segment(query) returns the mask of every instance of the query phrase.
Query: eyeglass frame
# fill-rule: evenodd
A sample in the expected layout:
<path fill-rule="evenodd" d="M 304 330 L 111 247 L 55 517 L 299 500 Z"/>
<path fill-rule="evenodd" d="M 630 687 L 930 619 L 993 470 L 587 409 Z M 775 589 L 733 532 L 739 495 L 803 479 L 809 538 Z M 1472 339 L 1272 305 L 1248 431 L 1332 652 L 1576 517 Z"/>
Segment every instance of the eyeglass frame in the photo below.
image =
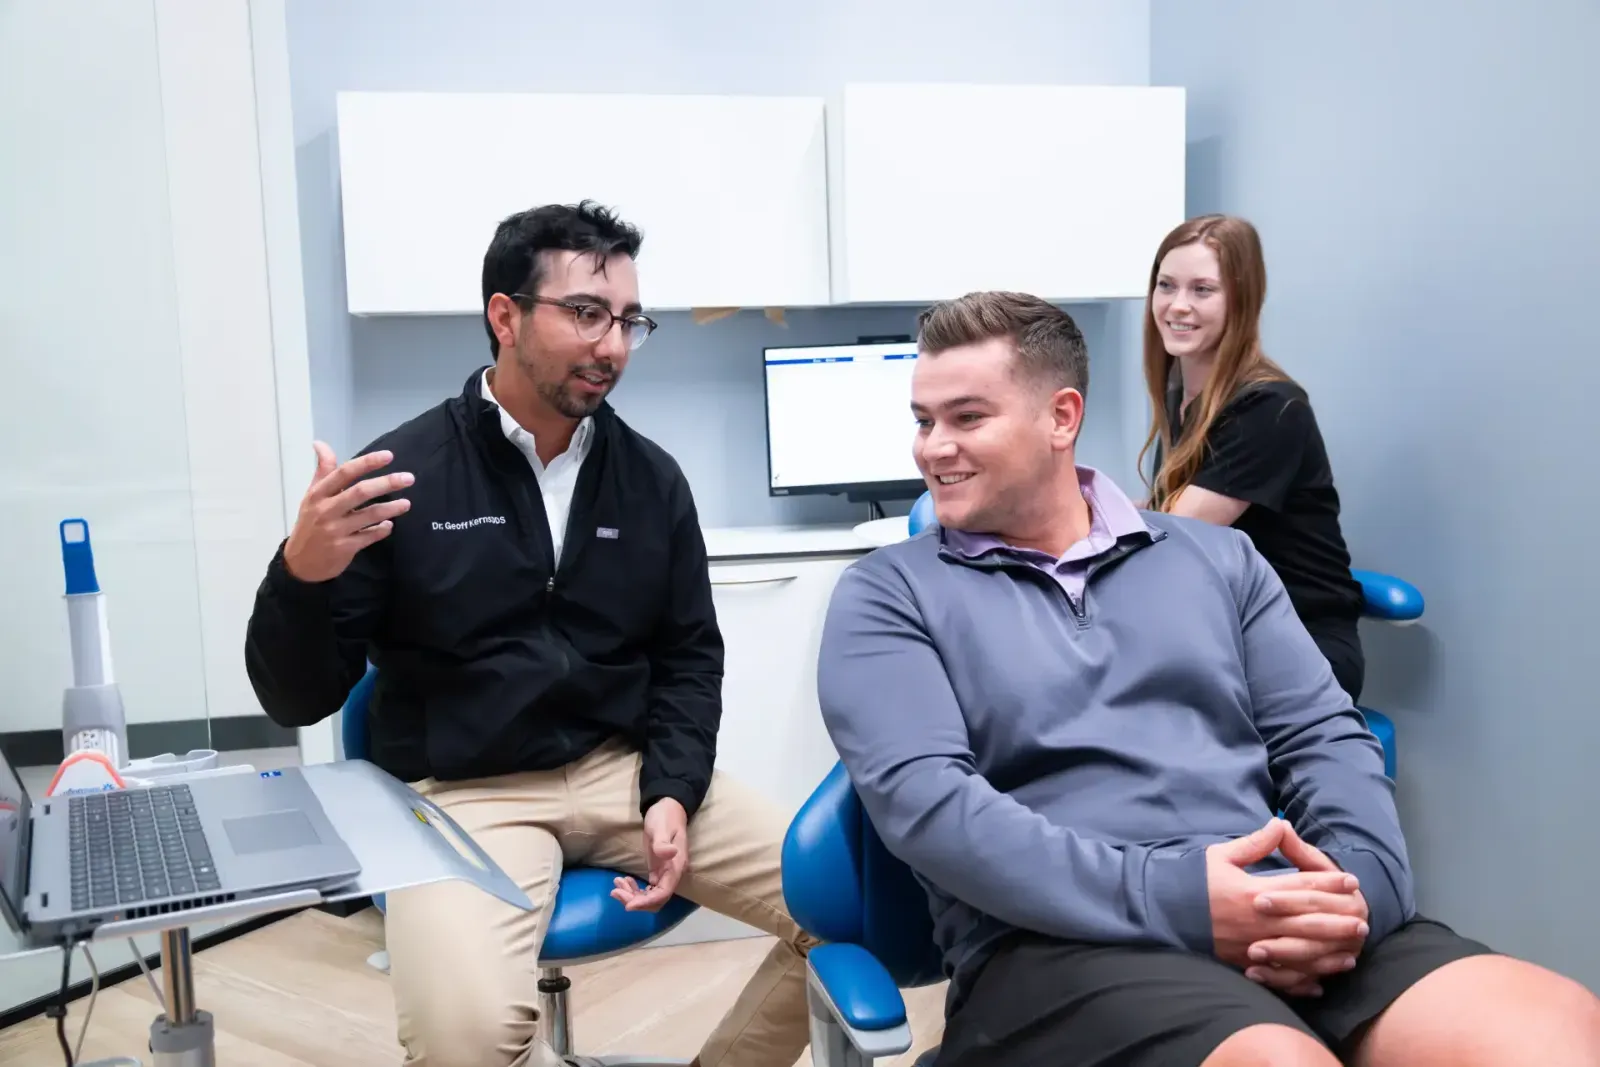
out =
<path fill-rule="evenodd" d="M 629 345 L 629 351 L 636 351 L 660 325 L 656 321 L 639 311 L 630 315 L 618 315 L 603 303 L 545 297 L 519 291 L 507 295 L 514 300 L 525 300 L 531 303 L 565 308 L 573 313 L 574 332 L 578 330 L 578 313 L 591 308 L 604 311 L 610 318 L 605 328 L 593 339 L 585 338 L 579 333 L 580 339 L 598 341 L 606 337 L 617 322 L 622 321 L 627 326 L 637 327 L 643 325 L 645 333 L 638 343 Z"/>

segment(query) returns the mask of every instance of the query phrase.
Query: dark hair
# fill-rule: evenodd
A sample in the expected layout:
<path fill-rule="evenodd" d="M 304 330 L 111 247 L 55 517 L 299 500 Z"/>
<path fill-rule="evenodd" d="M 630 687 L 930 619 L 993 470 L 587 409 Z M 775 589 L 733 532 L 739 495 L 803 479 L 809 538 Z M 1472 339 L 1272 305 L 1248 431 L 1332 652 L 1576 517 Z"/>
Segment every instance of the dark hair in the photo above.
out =
<path fill-rule="evenodd" d="M 1052 389 L 1073 388 L 1086 396 L 1089 378 L 1087 343 L 1070 314 L 1038 297 L 1022 293 L 993 291 L 971 293 L 956 299 L 940 302 L 922 312 L 918 317 L 919 347 L 930 356 L 948 349 L 1001 337 L 1009 338 L 1015 347 L 1017 372 Z"/>
<path fill-rule="evenodd" d="M 588 199 L 576 205 L 547 204 L 511 215 L 499 223 L 484 258 L 482 279 L 483 319 L 493 355 L 498 356 L 498 342 L 488 318 L 488 302 L 497 292 L 509 296 L 519 292 L 536 295 L 543 264 L 541 253 L 552 251 L 572 251 L 594 255 L 602 266 L 611 255 L 620 254 L 636 259 L 644 237 L 638 228 L 621 220 L 614 212 Z"/>

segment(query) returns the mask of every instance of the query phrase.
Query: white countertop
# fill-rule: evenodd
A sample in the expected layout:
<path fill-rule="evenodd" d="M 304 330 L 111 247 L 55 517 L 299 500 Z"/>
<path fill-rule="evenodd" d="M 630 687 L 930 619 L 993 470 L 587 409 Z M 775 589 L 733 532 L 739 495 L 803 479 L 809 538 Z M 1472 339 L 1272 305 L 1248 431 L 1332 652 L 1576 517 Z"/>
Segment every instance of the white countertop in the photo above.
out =
<path fill-rule="evenodd" d="M 728 527 L 703 529 L 709 557 L 713 561 L 729 559 L 809 555 L 865 554 L 880 544 L 858 533 L 855 525 Z"/>

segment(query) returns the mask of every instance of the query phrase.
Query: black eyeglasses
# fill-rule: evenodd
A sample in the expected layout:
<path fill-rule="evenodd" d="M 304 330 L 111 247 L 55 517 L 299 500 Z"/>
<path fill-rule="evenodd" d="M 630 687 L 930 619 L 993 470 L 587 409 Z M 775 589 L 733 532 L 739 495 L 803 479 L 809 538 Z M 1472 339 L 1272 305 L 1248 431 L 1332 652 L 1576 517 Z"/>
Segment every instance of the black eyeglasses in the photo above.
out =
<path fill-rule="evenodd" d="M 654 320 L 640 313 L 618 316 L 603 304 L 547 298 L 521 292 L 510 294 L 512 299 L 564 308 L 572 312 L 576 331 L 581 340 L 592 342 L 605 336 L 615 323 L 621 322 L 624 341 L 631 351 L 641 347 L 658 325 Z"/>

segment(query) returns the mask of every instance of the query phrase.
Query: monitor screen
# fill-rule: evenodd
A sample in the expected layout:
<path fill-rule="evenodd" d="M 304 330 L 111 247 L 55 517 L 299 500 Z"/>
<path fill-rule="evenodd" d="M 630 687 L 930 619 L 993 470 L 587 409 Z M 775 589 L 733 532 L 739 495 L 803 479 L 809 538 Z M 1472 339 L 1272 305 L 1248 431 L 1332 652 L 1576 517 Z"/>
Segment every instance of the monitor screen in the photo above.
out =
<path fill-rule="evenodd" d="M 841 492 L 865 500 L 915 498 L 925 487 L 912 455 L 916 425 L 910 412 L 911 380 L 917 354 L 915 341 L 802 347 L 774 347 L 763 350 L 770 496 Z"/>

